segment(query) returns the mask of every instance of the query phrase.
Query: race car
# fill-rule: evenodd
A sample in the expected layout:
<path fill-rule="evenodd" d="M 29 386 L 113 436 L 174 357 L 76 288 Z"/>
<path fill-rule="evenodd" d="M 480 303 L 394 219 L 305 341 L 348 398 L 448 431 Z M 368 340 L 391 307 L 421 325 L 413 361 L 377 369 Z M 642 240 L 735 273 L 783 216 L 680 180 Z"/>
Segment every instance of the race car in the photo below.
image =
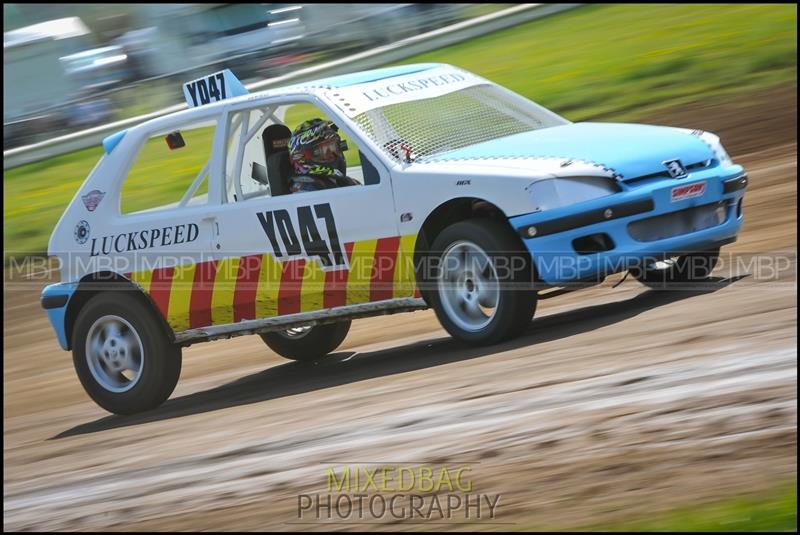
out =
<path fill-rule="evenodd" d="M 699 130 L 631 124 L 573 123 L 533 102 L 476 74 L 447 64 L 412 64 L 333 77 L 250 94 L 228 69 L 183 85 L 188 109 L 153 119 L 104 139 L 104 153 L 60 219 L 49 242 L 49 254 L 59 258 L 62 282 L 46 287 L 41 298 L 62 349 L 71 350 L 78 377 L 90 397 L 111 413 L 128 414 L 155 408 L 171 395 L 181 371 L 182 346 L 245 334 L 259 334 L 271 349 L 292 360 L 317 360 L 338 348 L 355 318 L 432 308 L 444 328 L 454 337 L 470 344 L 491 344 L 516 336 L 531 323 L 540 291 L 596 282 L 613 273 L 627 271 L 649 286 L 663 288 L 705 280 L 717 262 L 720 247 L 735 240 L 743 221 L 742 202 L 748 179 L 743 167 L 733 163 L 716 135 Z M 294 127 L 299 121 L 324 117 L 338 132 L 336 147 L 349 149 L 346 172 L 355 185 L 292 192 Z M 146 201 L 156 189 L 176 181 L 174 166 L 148 163 L 154 142 L 184 167 L 193 131 L 207 136 L 201 167 L 177 202 L 131 210 L 126 196 Z M 144 158 L 144 171 L 131 171 Z"/>

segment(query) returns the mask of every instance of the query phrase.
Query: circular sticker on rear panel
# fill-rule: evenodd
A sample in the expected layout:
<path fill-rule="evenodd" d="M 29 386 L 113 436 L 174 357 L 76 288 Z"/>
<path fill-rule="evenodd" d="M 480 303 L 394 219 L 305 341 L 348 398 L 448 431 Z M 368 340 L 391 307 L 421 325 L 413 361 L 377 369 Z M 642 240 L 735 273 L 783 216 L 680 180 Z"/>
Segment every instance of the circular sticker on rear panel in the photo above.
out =
<path fill-rule="evenodd" d="M 87 221 L 81 220 L 76 226 L 74 231 L 74 235 L 75 239 L 78 244 L 84 244 L 88 240 L 90 233 L 90 227 Z"/>

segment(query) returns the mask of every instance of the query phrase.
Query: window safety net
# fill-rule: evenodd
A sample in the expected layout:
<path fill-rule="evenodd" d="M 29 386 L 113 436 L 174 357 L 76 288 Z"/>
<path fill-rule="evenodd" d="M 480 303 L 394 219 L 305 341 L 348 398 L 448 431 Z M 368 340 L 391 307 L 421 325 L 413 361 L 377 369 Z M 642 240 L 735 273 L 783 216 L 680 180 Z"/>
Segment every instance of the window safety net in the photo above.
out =
<path fill-rule="evenodd" d="M 534 105 L 524 108 L 494 87 L 487 85 L 480 85 L 433 98 L 395 104 L 367 111 L 356 116 L 355 120 L 361 129 L 390 157 L 403 161 L 425 161 L 447 152 L 490 140 L 560 124 L 557 119 L 538 112 Z"/>

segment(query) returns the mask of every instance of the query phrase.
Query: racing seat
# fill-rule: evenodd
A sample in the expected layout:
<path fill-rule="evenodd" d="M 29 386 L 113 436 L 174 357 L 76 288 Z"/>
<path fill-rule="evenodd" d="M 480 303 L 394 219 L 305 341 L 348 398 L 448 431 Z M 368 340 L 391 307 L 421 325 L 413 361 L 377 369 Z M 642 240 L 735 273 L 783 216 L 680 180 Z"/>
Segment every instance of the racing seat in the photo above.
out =
<path fill-rule="evenodd" d="M 262 134 L 262 140 L 264 147 L 267 176 L 271 196 L 289 194 L 289 179 L 292 173 L 292 168 L 289 153 L 288 141 L 292 134 L 290 129 L 286 126 L 281 124 L 274 124 L 265 128 Z"/>

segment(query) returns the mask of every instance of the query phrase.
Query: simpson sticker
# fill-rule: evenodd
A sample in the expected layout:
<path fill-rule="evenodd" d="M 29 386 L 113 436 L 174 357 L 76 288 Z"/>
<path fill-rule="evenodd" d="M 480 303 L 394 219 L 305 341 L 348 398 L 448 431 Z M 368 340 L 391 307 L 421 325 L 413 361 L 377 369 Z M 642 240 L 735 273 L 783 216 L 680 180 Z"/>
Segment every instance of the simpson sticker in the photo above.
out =
<path fill-rule="evenodd" d="M 84 244 L 88 240 L 90 233 L 90 227 L 88 222 L 82 219 L 76 226 L 74 231 L 74 235 L 75 241 L 79 244 Z"/>
<path fill-rule="evenodd" d="M 98 190 L 93 190 L 81 197 L 83 202 L 85 206 L 89 212 L 93 212 L 97 207 L 104 197 L 105 193 Z"/>
<path fill-rule="evenodd" d="M 257 217 L 272 248 L 276 258 L 301 255 L 304 249 L 307 257 L 318 256 L 324 266 L 339 265 L 345 265 L 344 255 L 339 239 L 335 220 L 329 203 L 313 205 L 313 215 L 311 206 L 298 206 L 296 224 L 287 210 L 283 209 L 256 213 Z M 317 220 L 323 221 L 328 239 L 323 238 L 317 225 Z"/>
<path fill-rule="evenodd" d="M 145 249 L 190 243 L 196 240 L 199 234 L 199 226 L 194 223 L 184 224 L 144 230 L 92 238 L 91 247 L 91 256 L 108 255 L 112 253 L 123 253 Z"/>
<path fill-rule="evenodd" d="M 705 193 L 706 182 L 699 182 L 692 184 L 675 187 L 671 190 L 671 201 L 675 202 L 687 199 L 701 196 Z"/>

